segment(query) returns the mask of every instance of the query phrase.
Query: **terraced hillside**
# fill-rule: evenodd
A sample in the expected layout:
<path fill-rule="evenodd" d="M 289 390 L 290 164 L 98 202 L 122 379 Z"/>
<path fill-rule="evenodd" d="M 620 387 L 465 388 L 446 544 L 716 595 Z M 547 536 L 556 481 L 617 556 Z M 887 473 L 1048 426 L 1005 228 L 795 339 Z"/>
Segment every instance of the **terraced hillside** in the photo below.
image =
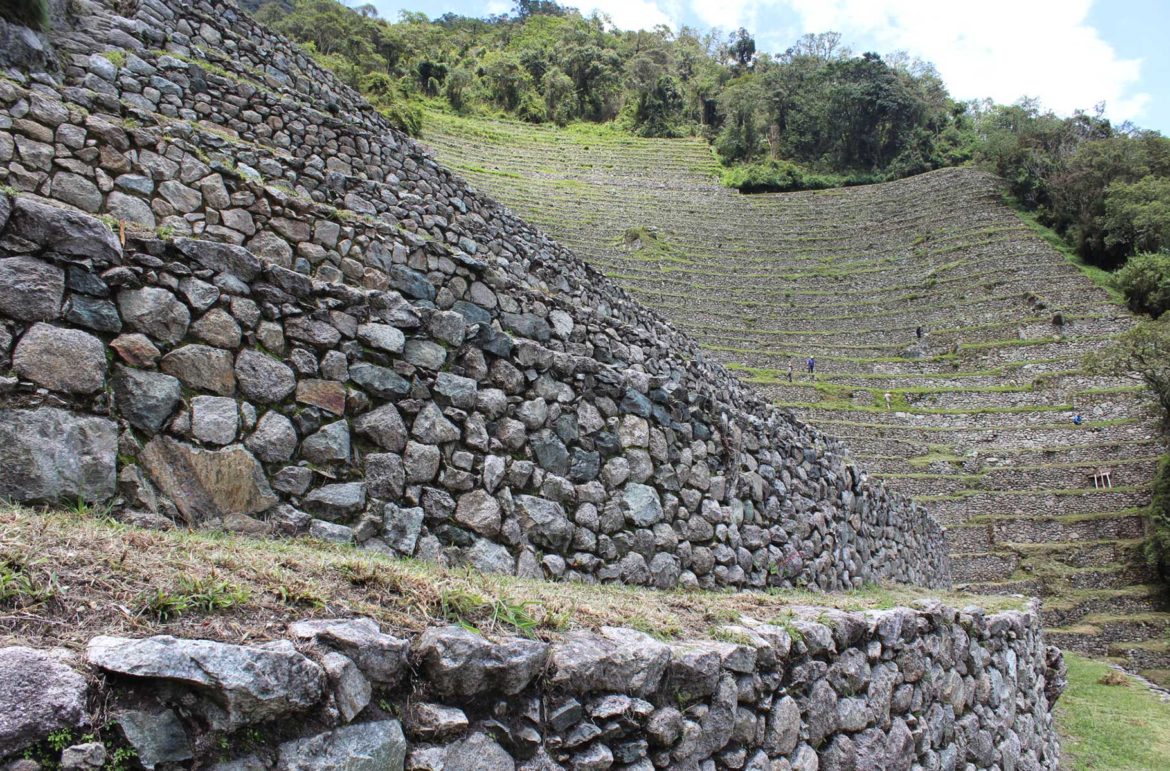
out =
<path fill-rule="evenodd" d="M 844 439 L 864 466 L 929 506 L 950 530 L 956 578 L 975 590 L 1043 594 L 1051 639 L 1071 649 L 1120 657 L 1145 671 L 1170 668 L 1170 616 L 1138 554 L 1150 481 L 1161 446 L 1150 402 L 1133 380 L 1092 376 L 1083 372 L 1083 354 L 1103 347 L 1134 320 L 1003 204 L 996 179 L 973 170 L 947 170 L 877 187 L 744 197 L 717 184 L 711 154 L 700 140 L 648 140 L 433 115 L 426 139 L 439 158 L 563 242 L 702 341 L 708 351 L 800 417 Z M 1103 467 L 1111 472 L 1112 488 L 1094 488 L 1093 473 Z M 816 380 L 804 371 L 807 356 L 816 357 Z M 1086 416 L 1083 426 L 1071 423 L 1074 408 Z"/>

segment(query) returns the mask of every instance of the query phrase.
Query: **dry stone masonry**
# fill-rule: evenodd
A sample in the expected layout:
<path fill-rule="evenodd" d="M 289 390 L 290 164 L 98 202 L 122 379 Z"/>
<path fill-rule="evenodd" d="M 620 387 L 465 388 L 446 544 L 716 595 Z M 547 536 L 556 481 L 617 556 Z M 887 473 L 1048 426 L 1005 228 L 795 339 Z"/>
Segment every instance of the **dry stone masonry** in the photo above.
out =
<path fill-rule="evenodd" d="M 919 608 L 855 613 L 800 609 L 777 625 L 746 619 L 718 630 L 721 639 L 664 642 L 628 628 L 572 633 L 550 642 L 526 638 L 487 638 L 461 627 L 434 627 L 410 639 L 386 634 L 370 619 L 316 620 L 291 624 L 287 639 L 251 646 L 159 636 L 142 639 L 95 637 L 81 656 L 19 648 L 0 649 L 0 677 L 13 688 L 0 690 L 0 757 L 32 746 L 52 729 L 82 735 L 97 719 L 85 706 L 97 702 L 145 768 L 196 765 L 221 770 L 346 768 L 354 771 L 472 769 L 750 769 L 754 771 L 845 769 L 1057 768 L 1058 752 L 1049 708 L 1063 685 L 1062 664 L 1043 643 L 1035 609 L 991 615 L 924 602 Z M 105 744 L 89 742 L 63 749 L 63 768 L 96 768 L 64 759 L 106 757 Z M 83 672 L 98 675 L 91 686 Z"/>
<path fill-rule="evenodd" d="M 229 6 L 142 4 L 132 19 L 90 12 L 137 42 L 117 37 L 120 56 L 110 56 L 80 28 L 60 43 L 63 73 L 58 83 L 0 81 L 12 153 L 1 151 L 10 189 L 0 205 L 0 355 L 8 373 L 0 403 L 0 491 L 10 499 L 32 503 L 116 500 L 138 521 L 301 533 L 401 554 L 530 576 L 659 586 L 851 588 L 882 579 L 940 587 L 950 579 L 942 531 L 924 511 L 870 483 L 862 470 L 841 461 L 841 447 L 771 409 L 720 368 L 704 361 L 696 346 L 565 251 L 461 184 L 285 42 L 268 35 Z M 308 106 L 321 101 L 347 109 L 346 122 Z"/>
<path fill-rule="evenodd" d="M 1142 553 L 1153 476 L 1166 446 L 1156 405 L 1134 376 L 1105 375 L 1085 366 L 1085 354 L 1110 350 L 1137 319 L 1048 244 L 1003 201 L 1004 181 L 972 168 L 945 169 L 886 184 L 797 193 L 742 195 L 717 184 L 718 167 L 704 140 L 574 137 L 547 127 L 434 113 L 427 116 L 426 139 L 439 159 L 552 235 L 693 337 L 777 404 L 847 443 L 853 457 L 889 488 L 925 503 L 948 532 L 954 582 L 966 591 L 1042 595 L 1049 640 L 1085 653 L 1127 659 L 1134 669 L 1170 669 L 1170 605 L 1165 588 Z M 799 366 L 809 354 L 817 357 L 815 382 Z M 1093 479 L 1104 468 L 1113 486 Z"/>
<path fill-rule="evenodd" d="M 945 588 L 951 581 L 944 532 L 925 510 L 873 483 L 836 442 L 771 407 L 670 326 L 567 251 L 440 167 L 304 54 L 225 3 L 79 0 L 59 6 L 49 40 L 0 27 L 29 45 L 5 55 L 0 104 L 0 498 L 26 504 L 93 503 L 138 526 L 224 528 L 265 537 L 307 535 L 375 551 L 533 578 L 703 589 L 848 589 L 885 581 Z M 209 640 L 93 638 L 84 652 L 0 648 L 0 717 L 0 762 L 44 745 L 48 732 L 110 726 L 144 767 L 416 769 L 511 768 L 1056 768 L 1058 751 L 1049 707 L 1061 690 L 1060 653 L 1044 646 L 1036 609 L 991 615 L 930 605 L 861 615 L 808 609 L 785 620 L 742 620 L 704 640 L 663 642 L 627 628 L 571 632 L 556 640 L 488 639 L 461 628 L 434 628 L 408 639 L 367 620 L 302 621 L 273 643 L 241 646 Z M 99 768 L 113 747 L 104 737 L 64 749 L 63 768 Z"/>

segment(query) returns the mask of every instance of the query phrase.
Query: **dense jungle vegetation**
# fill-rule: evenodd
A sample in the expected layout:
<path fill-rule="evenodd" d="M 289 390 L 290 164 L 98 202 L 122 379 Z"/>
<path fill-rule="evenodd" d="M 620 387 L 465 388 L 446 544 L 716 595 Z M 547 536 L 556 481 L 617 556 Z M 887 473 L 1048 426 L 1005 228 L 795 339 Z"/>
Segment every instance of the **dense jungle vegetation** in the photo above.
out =
<path fill-rule="evenodd" d="M 687 28 L 619 31 L 599 15 L 587 16 L 549 0 L 518 0 L 510 14 L 482 18 L 404 12 L 398 21 L 381 20 L 372 5 L 349 8 L 333 0 L 244 0 L 265 24 L 299 41 L 410 134 L 423 134 L 426 110 L 442 110 L 562 125 L 586 121 L 646 137 L 706 136 L 726 168 L 723 181 L 746 192 L 794 190 L 886 181 L 952 165 L 977 164 L 1006 178 L 1017 201 L 1064 237 L 1088 263 L 1114 270 L 1133 254 L 1170 248 L 1170 140 L 1127 124 L 1113 126 L 1098 109 L 1060 118 L 1031 99 L 1009 105 L 954 101 L 932 65 L 901 53 L 883 55 L 851 52 L 836 32 L 806 35 L 780 54 L 760 51 L 747 29 L 726 35 Z"/>

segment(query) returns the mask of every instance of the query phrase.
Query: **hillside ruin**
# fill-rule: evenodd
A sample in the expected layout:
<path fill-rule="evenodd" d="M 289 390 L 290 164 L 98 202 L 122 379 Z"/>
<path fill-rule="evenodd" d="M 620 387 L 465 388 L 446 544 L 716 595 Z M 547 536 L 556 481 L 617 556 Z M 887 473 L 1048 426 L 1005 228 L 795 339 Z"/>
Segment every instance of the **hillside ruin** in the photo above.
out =
<path fill-rule="evenodd" d="M 92 553 L 92 584 L 121 572 L 131 549 L 185 549 L 155 532 L 229 531 L 240 556 L 284 538 L 308 536 L 307 550 L 370 556 L 360 579 L 373 584 L 408 557 L 468 575 L 497 574 L 563 586 L 587 606 L 589 584 L 640 587 L 630 605 L 672 604 L 684 589 L 710 603 L 709 628 L 646 633 L 631 615 L 594 628 L 565 617 L 556 626 L 484 631 L 427 618 L 402 629 L 272 590 L 270 618 L 194 634 L 163 612 L 112 608 L 79 639 L 66 621 L 17 612 L 0 626 L 0 758 L 91 769 L 116 762 L 147 767 L 415 769 L 506 768 L 1056 768 L 1059 750 L 1050 710 L 1063 685 L 1060 652 L 1046 644 L 1037 606 L 1022 600 L 993 612 L 926 599 L 953 583 L 945 532 L 925 508 L 878 483 L 839 441 L 779 409 L 717 362 L 684 332 L 563 246 L 466 184 L 295 47 L 224 2 L 79 1 L 59 6 L 49 36 L 4 28 L 27 43 L 0 80 L 0 498 L 18 506 L 2 520 L 3 565 L 28 580 L 39 555 L 27 553 L 43 506 L 116 521 L 90 540 L 123 539 L 122 557 Z M 760 593 L 761 611 L 791 590 L 860 591 L 881 583 L 924 592 L 912 606 L 853 610 L 801 601 L 757 619 L 735 604 L 735 592 Z M 62 608 L 88 591 L 76 581 L 6 598 Z M 280 551 L 286 568 L 308 552 Z"/>

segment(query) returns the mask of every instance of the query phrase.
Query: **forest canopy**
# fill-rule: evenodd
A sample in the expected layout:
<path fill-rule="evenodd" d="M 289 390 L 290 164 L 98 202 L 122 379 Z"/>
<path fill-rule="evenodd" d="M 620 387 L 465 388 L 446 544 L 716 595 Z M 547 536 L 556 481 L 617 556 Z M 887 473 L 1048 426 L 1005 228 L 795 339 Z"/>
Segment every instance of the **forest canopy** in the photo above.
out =
<path fill-rule="evenodd" d="M 408 133 L 423 133 L 426 109 L 561 125 L 577 122 L 610 123 L 622 131 L 646 137 L 704 136 L 727 168 L 723 182 L 746 192 L 798 190 L 886 181 L 949 166 L 974 164 L 1004 176 L 1015 200 L 1063 236 L 1086 261 L 1112 270 L 1135 254 L 1170 250 L 1170 140 L 1128 124 L 1114 125 L 1103 116 L 1103 105 L 1062 118 L 1029 98 L 1011 105 L 953 100 L 934 66 L 904 53 L 853 52 L 838 33 L 806 34 L 782 52 L 761 52 L 752 33 L 742 27 L 729 34 L 692 28 L 621 31 L 600 14 L 586 15 L 550 0 L 518 0 L 510 13 L 484 18 L 404 12 L 396 21 L 381 19 L 373 5 L 347 7 L 334 0 L 244 0 L 262 23 L 295 39 Z"/>

